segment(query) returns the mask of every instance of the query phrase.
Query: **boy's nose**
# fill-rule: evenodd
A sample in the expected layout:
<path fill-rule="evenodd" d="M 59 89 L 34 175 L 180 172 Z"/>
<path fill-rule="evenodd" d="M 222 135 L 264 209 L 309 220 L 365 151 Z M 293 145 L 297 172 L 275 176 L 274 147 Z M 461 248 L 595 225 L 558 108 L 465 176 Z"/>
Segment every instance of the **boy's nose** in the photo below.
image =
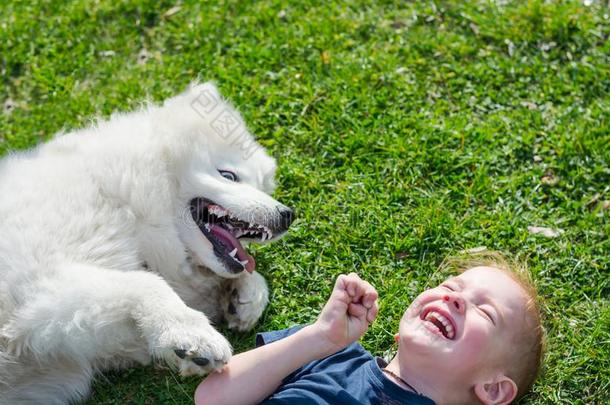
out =
<path fill-rule="evenodd" d="M 465 311 L 465 301 L 460 297 L 454 294 L 448 294 L 444 295 L 443 300 L 449 304 L 449 305 L 454 307 L 456 311 L 460 314 L 463 314 Z"/>

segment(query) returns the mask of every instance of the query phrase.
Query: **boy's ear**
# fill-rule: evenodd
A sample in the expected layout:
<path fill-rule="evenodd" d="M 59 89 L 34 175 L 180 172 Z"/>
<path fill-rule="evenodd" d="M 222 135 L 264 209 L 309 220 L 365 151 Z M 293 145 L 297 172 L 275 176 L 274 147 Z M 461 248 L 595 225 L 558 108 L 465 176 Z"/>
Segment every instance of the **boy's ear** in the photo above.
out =
<path fill-rule="evenodd" d="M 518 388 L 514 381 L 510 378 L 504 375 L 498 375 L 492 381 L 480 382 L 475 385 L 474 390 L 475 394 L 482 403 L 486 405 L 504 405 L 509 404 L 513 401 L 517 394 Z"/>

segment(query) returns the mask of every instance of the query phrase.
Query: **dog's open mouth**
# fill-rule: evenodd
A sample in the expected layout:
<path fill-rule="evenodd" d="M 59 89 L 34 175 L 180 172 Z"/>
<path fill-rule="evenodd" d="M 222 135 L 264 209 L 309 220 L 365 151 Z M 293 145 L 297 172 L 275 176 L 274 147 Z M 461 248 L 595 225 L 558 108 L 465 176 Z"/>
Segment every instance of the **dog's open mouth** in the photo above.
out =
<path fill-rule="evenodd" d="M 246 270 L 251 273 L 255 268 L 255 260 L 242 246 L 239 239 L 245 239 L 262 242 L 271 239 L 273 235 L 270 229 L 265 226 L 245 221 L 234 216 L 225 208 L 209 200 L 202 198 L 194 198 L 190 204 L 191 215 L 205 237 L 212 243 L 215 254 L 227 267 L 231 272 L 236 273 Z"/>

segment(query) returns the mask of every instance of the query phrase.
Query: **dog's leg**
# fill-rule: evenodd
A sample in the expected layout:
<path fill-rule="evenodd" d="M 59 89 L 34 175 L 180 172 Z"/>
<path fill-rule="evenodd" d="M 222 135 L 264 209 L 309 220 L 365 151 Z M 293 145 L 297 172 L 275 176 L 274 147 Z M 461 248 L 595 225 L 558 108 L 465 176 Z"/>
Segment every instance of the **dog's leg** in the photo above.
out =
<path fill-rule="evenodd" d="M 244 272 L 244 274 L 238 278 L 231 281 L 228 288 L 221 298 L 225 318 L 229 328 L 244 331 L 251 329 L 261 316 L 268 303 L 268 289 L 264 278 L 257 271 L 251 274 Z"/>
<path fill-rule="evenodd" d="M 67 361 L 56 360 L 53 364 L 43 365 L 31 360 L 9 359 L 0 357 L 0 404 L 23 405 L 43 404 L 48 405 L 62 405 L 72 403 L 89 395 L 92 378 L 93 370 L 85 365 Z"/>
<path fill-rule="evenodd" d="M 25 356 L 30 357 L 43 364 L 48 364 L 59 358 L 66 358 L 77 363 L 103 365 L 111 367 L 121 363 L 121 359 L 126 358 L 146 363 L 151 357 L 164 360 L 185 375 L 206 373 L 221 367 L 230 359 L 231 349 L 226 339 L 213 328 L 204 314 L 187 307 L 171 288 L 160 277 L 145 271 L 124 272 L 83 265 L 75 265 L 54 271 L 55 275 L 34 287 L 31 297 L 15 313 L 11 322 L 0 331 L 0 336 L 7 345 L 7 350 L 16 357 Z"/>

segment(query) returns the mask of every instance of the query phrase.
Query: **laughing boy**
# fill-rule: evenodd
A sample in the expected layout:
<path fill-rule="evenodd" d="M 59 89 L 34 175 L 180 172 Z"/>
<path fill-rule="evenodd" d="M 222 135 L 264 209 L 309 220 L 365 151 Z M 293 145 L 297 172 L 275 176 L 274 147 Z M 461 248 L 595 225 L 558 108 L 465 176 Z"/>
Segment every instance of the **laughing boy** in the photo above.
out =
<path fill-rule="evenodd" d="M 361 337 L 377 316 L 377 291 L 354 273 L 339 276 L 330 297 L 315 323 L 304 327 L 258 334 L 256 349 L 234 356 L 222 372 L 210 376 L 200 384 L 195 393 L 196 404 L 350 404 L 509 404 L 526 393 L 531 387 L 539 371 L 544 342 L 535 290 L 527 278 L 496 255 L 492 260 L 467 264 L 459 275 L 449 278 L 439 285 L 420 294 L 404 312 L 395 339 L 398 344 L 397 354 L 389 363 L 373 356 L 355 341 Z"/>

